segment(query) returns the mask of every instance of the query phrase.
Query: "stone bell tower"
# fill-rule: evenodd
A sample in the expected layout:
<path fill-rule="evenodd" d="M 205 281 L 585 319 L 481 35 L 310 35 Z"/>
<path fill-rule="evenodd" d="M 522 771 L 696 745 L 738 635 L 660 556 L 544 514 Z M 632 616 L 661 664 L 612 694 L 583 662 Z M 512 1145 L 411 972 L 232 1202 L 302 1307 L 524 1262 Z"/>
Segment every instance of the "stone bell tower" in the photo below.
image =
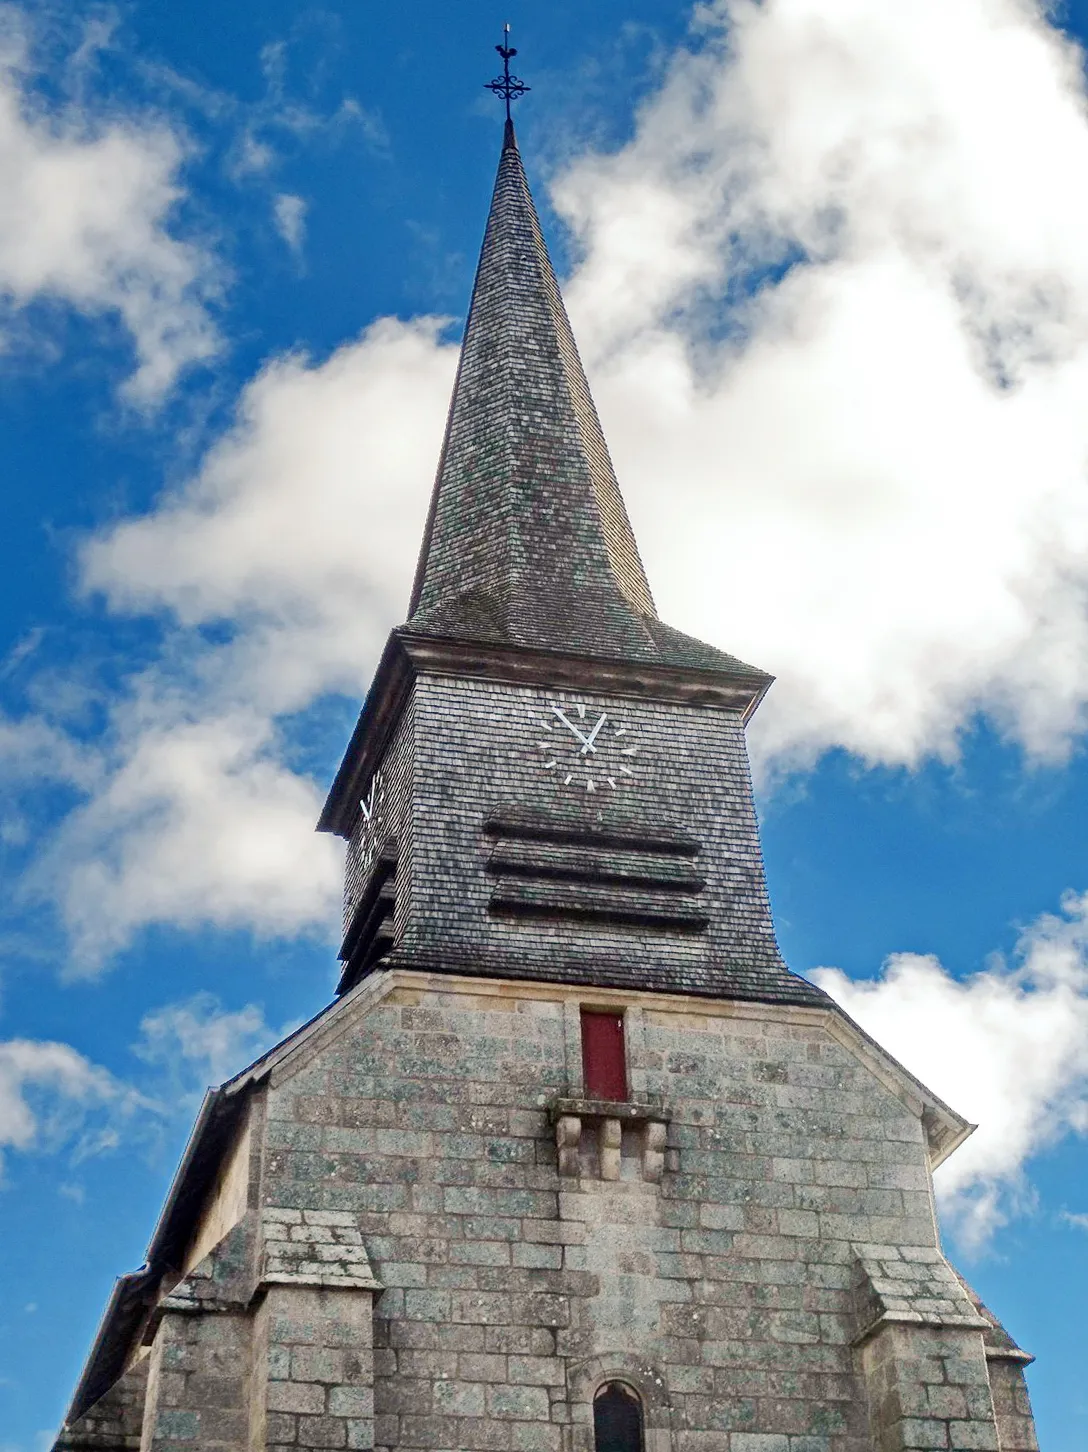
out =
<path fill-rule="evenodd" d="M 743 731 L 770 677 L 659 621 L 557 286 L 509 118 L 407 623 L 393 631 L 319 823 L 348 841 L 340 985 L 335 1000 L 304 1027 L 207 1098 L 141 1269 L 117 1282 L 57 1447 L 105 1452 L 284 1452 L 288 1449 L 491 1452 L 1036 1452 L 1020 1351 L 942 1256 L 930 1173 L 972 1129 L 781 960 L 769 913 Z M 500 95 L 518 95 L 506 45 Z"/>

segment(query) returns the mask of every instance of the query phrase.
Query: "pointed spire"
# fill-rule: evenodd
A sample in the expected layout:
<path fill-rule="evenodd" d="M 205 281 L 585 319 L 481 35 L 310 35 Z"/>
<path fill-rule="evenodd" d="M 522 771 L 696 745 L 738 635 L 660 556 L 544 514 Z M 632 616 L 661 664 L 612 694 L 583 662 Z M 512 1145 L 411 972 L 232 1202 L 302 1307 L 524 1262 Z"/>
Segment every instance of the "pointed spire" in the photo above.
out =
<path fill-rule="evenodd" d="M 536 647 L 621 655 L 654 653 L 645 623 L 657 615 L 531 198 L 512 123 L 508 121 L 428 523 L 410 608 L 410 627 L 427 633 L 462 635 Z"/>
<path fill-rule="evenodd" d="M 751 683 L 757 699 L 771 679 L 756 669 L 659 621 L 637 547 L 531 197 L 511 120 L 507 118 L 500 161 L 406 628 L 413 633 L 720 673 Z M 498 46 L 508 72 L 511 48 Z"/>

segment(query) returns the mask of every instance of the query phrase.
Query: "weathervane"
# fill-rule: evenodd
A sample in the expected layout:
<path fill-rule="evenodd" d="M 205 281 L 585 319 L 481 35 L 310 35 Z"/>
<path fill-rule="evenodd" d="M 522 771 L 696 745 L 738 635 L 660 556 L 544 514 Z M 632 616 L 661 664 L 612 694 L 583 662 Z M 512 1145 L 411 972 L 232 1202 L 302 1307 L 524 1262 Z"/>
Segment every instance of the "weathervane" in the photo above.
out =
<path fill-rule="evenodd" d="M 519 53 L 509 45 L 510 26 L 508 22 L 504 26 L 504 43 L 497 45 L 496 49 L 503 59 L 504 65 L 504 73 L 484 86 L 505 101 L 507 122 L 511 121 L 511 103 L 532 89 L 510 72 L 510 60 Z"/>

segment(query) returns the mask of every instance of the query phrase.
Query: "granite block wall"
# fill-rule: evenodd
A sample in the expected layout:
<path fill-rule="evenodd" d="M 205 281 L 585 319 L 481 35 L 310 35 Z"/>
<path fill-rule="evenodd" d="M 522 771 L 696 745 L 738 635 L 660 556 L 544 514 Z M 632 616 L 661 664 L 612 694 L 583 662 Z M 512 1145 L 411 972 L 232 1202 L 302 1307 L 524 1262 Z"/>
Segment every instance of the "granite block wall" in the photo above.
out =
<path fill-rule="evenodd" d="M 251 1323 L 243 1311 L 217 1312 L 188 1308 L 168 1310 L 162 1315 L 151 1350 L 146 1402 L 140 1447 L 143 1452 L 242 1452 L 248 1436 L 247 1386 L 250 1363 Z"/>
<path fill-rule="evenodd" d="M 1023 1358 L 1013 1358 L 1000 1354 L 989 1354 L 988 1368 L 1001 1452 L 1040 1452 L 1024 1373 Z"/>
<path fill-rule="evenodd" d="M 251 1446 L 264 1452 L 294 1452 L 302 1447 L 311 1452 L 372 1448 L 374 1409 L 371 1294 L 352 1288 L 277 1284 L 270 1286 L 256 1309 L 253 1399 L 250 1428 Z"/>
<path fill-rule="evenodd" d="M 390 972 L 356 990 L 272 1067 L 259 1095 L 247 1212 L 211 1255 L 164 1295 L 143 1338 L 151 1343 L 140 1452 L 332 1452 L 347 1448 L 439 1452 L 592 1452 L 592 1396 L 605 1380 L 624 1379 L 643 1400 L 647 1452 L 1035 1452 L 1019 1353 L 957 1279 L 938 1250 L 921 1105 L 909 1084 L 829 1010 Z M 631 1098 L 617 1107 L 583 1099 L 579 1007 L 623 1012 Z"/>
<path fill-rule="evenodd" d="M 826 1015 L 803 1009 L 631 998 L 627 1035 L 633 1090 L 668 1115 L 666 1168 L 659 1184 L 645 1179 L 639 1126 L 623 1124 L 619 1179 L 602 1180 L 596 1140 L 584 1134 L 578 1174 L 559 1176 L 550 1104 L 578 1089 L 577 997 L 544 985 L 501 986 L 419 977 L 420 987 L 401 986 L 269 1094 L 264 1194 L 270 1205 L 354 1213 L 382 1291 L 375 1305 L 374 1399 L 376 1447 L 548 1452 L 586 1447 L 592 1392 L 583 1369 L 606 1364 L 629 1380 L 658 1389 L 655 1430 L 680 1452 L 866 1452 L 875 1447 L 869 1384 L 876 1374 L 857 1347 L 857 1246 L 935 1248 L 936 1235 L 921 1119 L 821 1024 Z M 590 1006 L 627 1006 L 623 995 L 582 992 Z M 986 1375 L 980 1330 L 968 1329 L 980 1366 Z M 980 1422 L 995 1437 L 992 1406 Z"/>
<path fill-rule="evenodd" d="M 1001 1452 L 982 1335 L 977 1331 L 896 1323 L 887 1325 L 865 1343 L 862 1358 L 870 1391 L 875 1452 Z"/>

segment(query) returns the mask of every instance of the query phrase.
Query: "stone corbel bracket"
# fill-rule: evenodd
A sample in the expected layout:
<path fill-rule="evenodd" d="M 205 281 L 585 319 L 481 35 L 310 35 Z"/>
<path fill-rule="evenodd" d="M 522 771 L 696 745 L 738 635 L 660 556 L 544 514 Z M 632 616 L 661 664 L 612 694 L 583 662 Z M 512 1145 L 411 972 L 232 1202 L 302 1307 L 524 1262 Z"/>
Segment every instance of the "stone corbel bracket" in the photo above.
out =
<path fill-rule="evenodd" d="M 659 1183 L 664 1172 L 667 1131 L 670 1115 L 666 1107 L 660 1104 L 579 1099 L 559 1099 L 551 1105 L 550 1116 L 555 1129 L 559 1172 L 563 1177 L 578 1177 L 581 1173 L 581 1151 L 583 1131 L 587 1126 L 596 1133 L 601 1180 L 616 1180 L 620 1178 L 623 1131 L 625 1125 L 640 1133 L 642 1176 L 648 1182 Z"/>

